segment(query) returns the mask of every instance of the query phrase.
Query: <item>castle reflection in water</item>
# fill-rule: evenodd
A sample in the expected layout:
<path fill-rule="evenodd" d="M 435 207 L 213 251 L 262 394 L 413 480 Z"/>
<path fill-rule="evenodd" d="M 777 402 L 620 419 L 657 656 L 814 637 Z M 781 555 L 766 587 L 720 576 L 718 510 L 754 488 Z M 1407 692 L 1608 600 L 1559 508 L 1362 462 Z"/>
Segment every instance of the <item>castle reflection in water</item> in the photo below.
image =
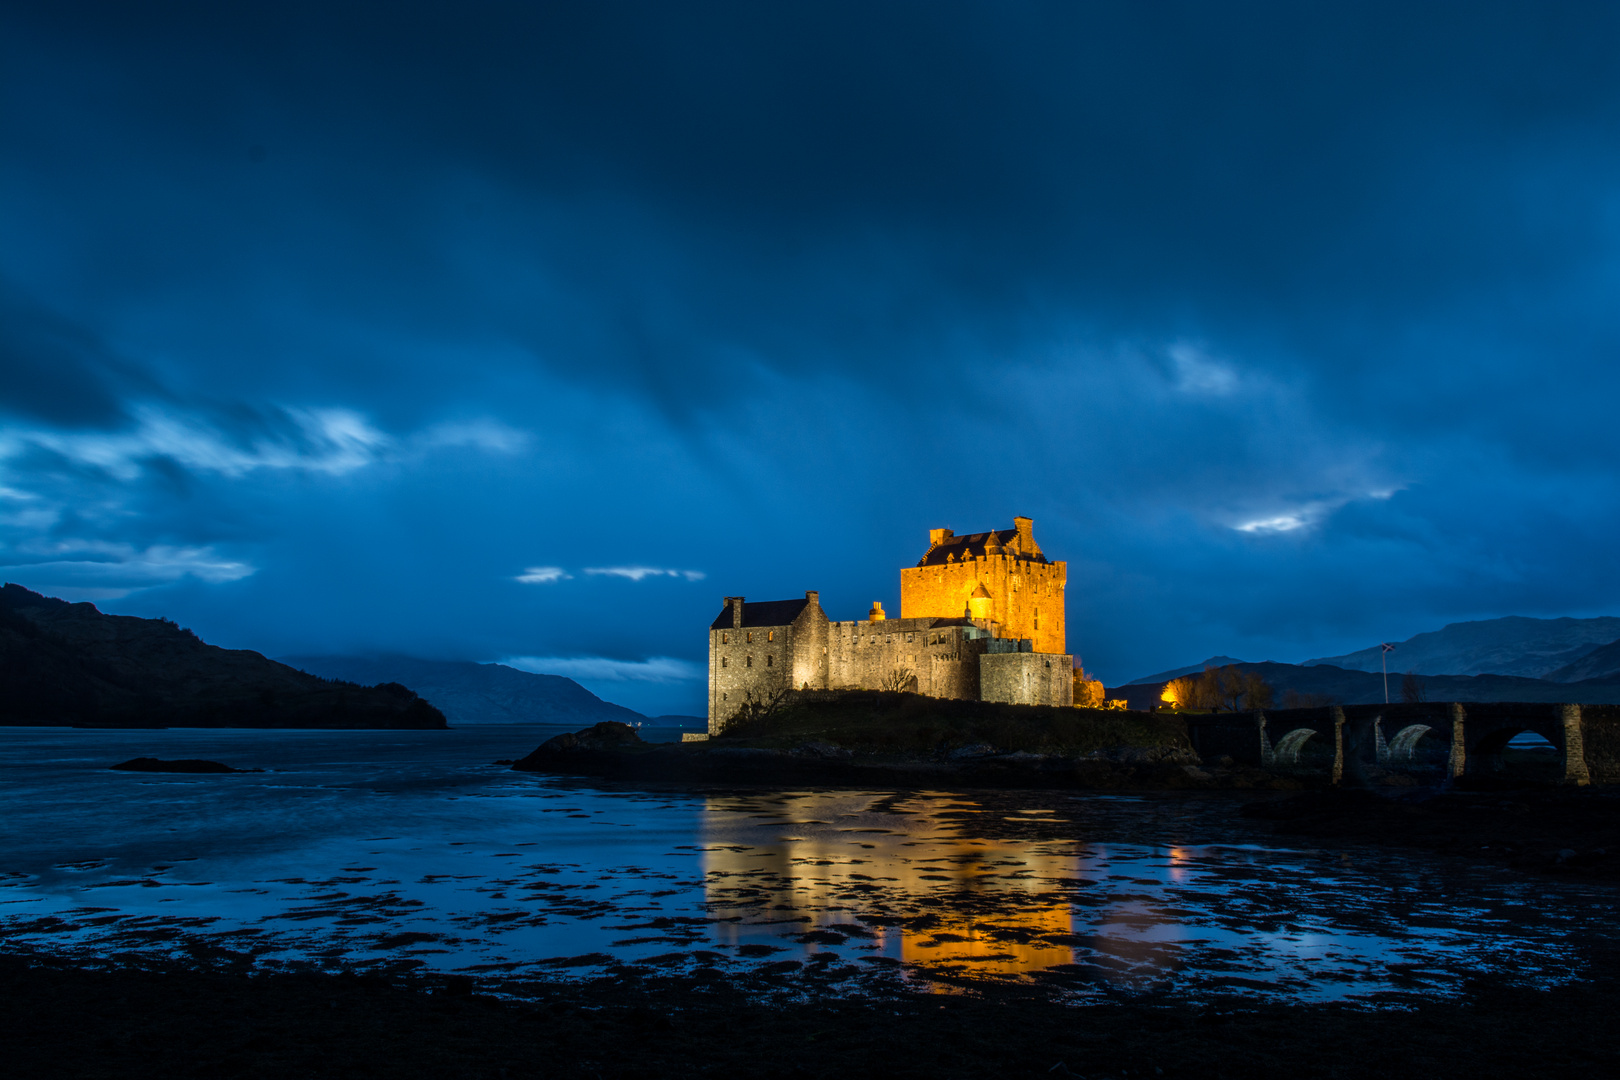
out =
<path fill-rule="evenodd" d="M 1183 850 L 1166 848 L 1147 864 L 1134 856 L 1122 867 L 1104 845 L 1086 845 L 1058 810 L 1013 809 L 955 794 L 922 793 L 901 798 L 867 793 L 821 792 L 711 797 L 702 842 L 706 898 L 717 942 L 749 953 L 818 963 L 862 959 L 922 966 L 934 971 L 1013 976 L 1079 964 L 1092 977 L 1135 985 L 1155 981 L 1175 970 L 1182 929 L 1166 909 L 1162 890 L 1185 874 Z"/>

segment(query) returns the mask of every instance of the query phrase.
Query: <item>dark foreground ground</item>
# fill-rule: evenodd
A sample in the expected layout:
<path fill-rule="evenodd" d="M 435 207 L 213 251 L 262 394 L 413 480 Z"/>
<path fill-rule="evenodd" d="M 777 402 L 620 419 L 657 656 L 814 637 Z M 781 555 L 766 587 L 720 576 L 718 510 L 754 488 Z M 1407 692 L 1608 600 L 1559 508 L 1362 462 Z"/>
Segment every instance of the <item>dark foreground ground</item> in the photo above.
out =
<path fill-rule="evenodd" d="M 647 1077 L 1145 1077 L 1612 1077 L 1620 1045 L 1614 965 L 1604 962 L 1587 983 L 1544 991 L 1473 985 L 1462 1001 L 1367 1010 L 1342 1007 L 1139 1001 L 1070 1006 L 1040 988 L 925 993 L 893 987 L 879 995 L 854 995 L 804 977 L 797 1003 L 767 1004 L 761 1000 L 793 979 L 655 978 L 625 976 L 531 988 L 531 996 L 517 1003 L 481 996 L 467 982 L 406 985 L 346 976 L 252 976 L 177 969 L 89 971 L 13 956 L 0 958 L 0 1068 L 7 1077 Z"/>

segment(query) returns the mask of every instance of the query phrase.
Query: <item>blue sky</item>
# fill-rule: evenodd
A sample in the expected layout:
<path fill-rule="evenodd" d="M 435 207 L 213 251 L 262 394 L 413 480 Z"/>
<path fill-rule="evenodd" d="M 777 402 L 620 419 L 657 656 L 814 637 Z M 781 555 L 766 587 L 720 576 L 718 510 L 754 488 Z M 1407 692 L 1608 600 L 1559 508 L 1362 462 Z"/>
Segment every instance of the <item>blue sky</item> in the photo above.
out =
<path fill-rule="evenodd" d="M 1069 560 L 1069 648 L 1110 682 L 1218 654 L 1286 660 L 1333 654 L 1471 618 L 1620 612 L 1616 403 L 1620 398 L 1620 15 L 1611 5 L 949 4 L 78 4 L 0 6 L 0 577 L 122 613 L 171 616 L 216 643 L 272 654 L 383 651 L 520 663 L 578 677 L 602 695 L 643 710 L 701 712 L 704 628 L 728 593 L 774 599 L 817 587 L 835 618 L 898 602 L 898 569 L 921 556 L 931 526 L 978 532 L 1028 514 L 1049 555 Z"/>

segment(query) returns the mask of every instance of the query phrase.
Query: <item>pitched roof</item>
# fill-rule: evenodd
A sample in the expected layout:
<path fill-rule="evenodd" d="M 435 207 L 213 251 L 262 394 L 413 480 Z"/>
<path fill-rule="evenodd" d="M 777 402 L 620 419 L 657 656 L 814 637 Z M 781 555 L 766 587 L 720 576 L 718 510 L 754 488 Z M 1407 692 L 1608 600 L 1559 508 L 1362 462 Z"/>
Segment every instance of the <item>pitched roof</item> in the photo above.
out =
<path fill-rule="evenodd" d="M 797 599 L 759 602 L 743 602 L 742 626 L 746 628 L 787 626 L 792 623 L 809 604 L 809 599 L 801 597 Z M 733 628 L 731 609 L 727 605 L 711 624 L 710 630 L 721 630 Z"/>
<path fill-rule="evenodd" d="M 934 566 L 962 560 L 967 557 L 985 557 L 987 546 L 1005 547 L 1012 544 L 1019 534 L 1015 528 L 967 535 L 946 537 L 932 546 L 919 562 L 917 566 Z M 1037 552 L 1028 557 L 1035 562 L 1044 563 L 1048 561 L 1045 556 Z M 995 539 L 995 545 L 990 545 L 991 537 Z"/>

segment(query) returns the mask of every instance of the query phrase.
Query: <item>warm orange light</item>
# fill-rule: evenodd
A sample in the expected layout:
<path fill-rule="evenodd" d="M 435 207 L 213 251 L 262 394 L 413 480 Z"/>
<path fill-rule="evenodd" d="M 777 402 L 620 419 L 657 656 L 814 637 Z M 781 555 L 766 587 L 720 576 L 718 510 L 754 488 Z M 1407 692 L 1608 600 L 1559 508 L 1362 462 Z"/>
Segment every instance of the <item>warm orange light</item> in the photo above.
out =
<path fill-rule="evenodd" d="M 1180 703 L 1173 682 L 1166 685 L 1161 695 L 1161 701 L 1171 705 L 1176 705 Z"/>

